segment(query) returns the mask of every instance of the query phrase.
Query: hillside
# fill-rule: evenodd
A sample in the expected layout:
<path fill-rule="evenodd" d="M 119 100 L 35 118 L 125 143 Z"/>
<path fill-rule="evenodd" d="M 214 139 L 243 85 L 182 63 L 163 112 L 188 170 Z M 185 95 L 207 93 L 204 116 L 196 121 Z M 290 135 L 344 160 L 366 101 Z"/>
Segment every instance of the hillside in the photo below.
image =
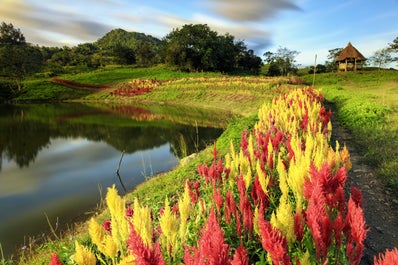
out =
<path fill-rule="evenodd" d="M 122 45 L 132 49 L 136 49 L 140 44 L 147 43 L 153 46 L 161 46 L 161 40 L 150 35 L 147 35 L 143 33 L 135 32 L 129 32 L 119 28 L 112 30 L 96 41 L 94 44 L 102 48 L 106 48 L 113 47 L 118 45 Z"/>

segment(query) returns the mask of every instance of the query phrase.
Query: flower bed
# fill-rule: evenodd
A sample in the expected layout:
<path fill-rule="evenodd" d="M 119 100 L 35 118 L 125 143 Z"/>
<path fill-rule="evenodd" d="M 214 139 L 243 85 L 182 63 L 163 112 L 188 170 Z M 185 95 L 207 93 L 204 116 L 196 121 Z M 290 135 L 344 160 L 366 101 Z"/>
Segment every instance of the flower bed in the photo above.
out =
<path fill-rule="evenodd" d="M 116 89 L 109 93 L 113 96 L 125 96 L 129 97 L 139 95 L 146 93 L 150 91 L 156 86 L 160 84 L 162 82 L 152 79 L 135 79 L 137 80 L 132 80 L 127 83 L 119 84 Z"/>
<path fill-rule="evenodd" d="M 84 243 L 76 241 L 76 252 L 72 258 L 78 264 L 271 264 L 359 264 L 361 258 L 368 229 L 363 215 L 361 192 L 352 186 L 349 198 L 345 198 L 347 172 L 351 167 L 349 153 L 345 147 L 341 148 L 337 142 L 335 151 L 329 145 L 331 131 L 330 114 L 321 104 L 322 95 L 311 89 L 301 89 L 275 98 L 271 104 L 263 105 L 259 112 L 259 120 L 252 132 L 243 131 L 240 150 L 235 150 L 232 144 L 229 153 L 223 158 L 218 157 L 216 147 L 213 152 L 213 163 L 209 165 L 199 165 L 197 170 L 202 179 L 197 182 L 186 181 L 183 194 L 178 198 L 167 198 L 160 212 L 156 213 L 136 199 L 132 205 L 126 205 L 125 200 L 118 195 L 115 187 L 109 188 L 105 198 L 112 218 L 101 225 L 93 218 L 89 221 L 88 228 L 91 240 Z M 396 248 L 375 260 L 378 264 L 392 264 L 398 255 Z M 53 264 L 62 264 L 57 256 L 53 255 Z"/>

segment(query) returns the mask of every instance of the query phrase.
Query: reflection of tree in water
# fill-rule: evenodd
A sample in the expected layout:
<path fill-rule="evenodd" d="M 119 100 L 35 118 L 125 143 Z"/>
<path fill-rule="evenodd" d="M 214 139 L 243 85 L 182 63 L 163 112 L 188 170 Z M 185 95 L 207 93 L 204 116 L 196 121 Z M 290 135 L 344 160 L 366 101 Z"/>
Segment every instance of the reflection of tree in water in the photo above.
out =
<path fill-rule="evenodd" d="M 1 156 L 1 160 L 2 161 L 4 155 L 9 160 L 14 160 L 20 167 L 29 166 L 29 163 L 35 159 L 40 150 L 48 145 L 50 137 L 48 129 L 48 125 L 32 121 L 27 121 L 23 116 L 24 112 L 21 110 L 12 109 L 12 114 L 14 118 L 12 120 L 3 118 L 0 127 L 0 154 L 5 154 Z M 1 168 L 2 162 L 0 163 L 0 170 Z"/>
<path fill-rule="evenodd" d="M 39 151 L 45 147 L 50 143 L 51 138 L 84 138 L 93 141 L 104 141 L 118 150 L 128 153 L 154 148 L 169 142 L 171 146 L 171 150 L 176 156 L 181 158 L 202 149 L 213 142 L 221 133 L 222 129 L 207 128 L 203 127 L 181 125 L 163 121 L 142 122 L 140 123 L 134 122 L 130 119 L 124 118 L 111 125 L 103 125 L 106 123 L 102 121 L 93 123 L 81 121 L 67 120 L 57 121 L 57 113 L 71 111 L 69 110 L 62 110 L 62 107 L 56 108 L 52 105 L 41 104 L 20 107 L 14 106 L 0 106 L 2 116 L 0 116 L 0 151 L 2 155 L 0 159 L 0 170 L 3 157 L 16 162 L 20 167 L 29 166 L 30 162 L 34 161 Z M 112 117 L 113 121 L 118 118 Z M 72 108 L 75 112 L 77 108 Z M 87 113 L 87 109 L 83 110 Z"/>

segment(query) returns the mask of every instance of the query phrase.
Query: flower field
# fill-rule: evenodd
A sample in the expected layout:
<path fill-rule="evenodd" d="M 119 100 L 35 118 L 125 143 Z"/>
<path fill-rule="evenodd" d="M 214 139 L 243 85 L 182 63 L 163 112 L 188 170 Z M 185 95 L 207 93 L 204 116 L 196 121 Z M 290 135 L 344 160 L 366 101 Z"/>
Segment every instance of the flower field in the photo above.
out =
<path fill-rule="evenodd" d="M 167 198 L 158 213 L 136 199 L 131 205 L 119 196 L 114 186 L 107 189 L 106 202 L 111 218 L 102 223 L 93 218 L 88 222 L 89 240 L 75 242 L 75 253 L 62 262 L 54 252 L 50 264 L 190 264 L 285 264 L 359 264 L 364 248 L 364 242 L 368 229 L 363 215 L 361 191 L 354 187 L 346 187 L 347 172 L 351 167 L 349 151 L 337 143 L 335 150 L 329 145 L 331 130 L 330 113 L 322 105 L 322 95 L 316 91 L 309 88 L 292 91 L 274 98 L 271 103 L 262 105 L 258 112 L 258 121 L 252 131 L 242 131 L 240 148 L 236 151 L 232 144 L 229 153 L 219 158 L 217 148 L 213 149 L 213 162 L 209 165 L 202 164 L 197 167 L 198 181 L 185 181 L 183 192 L 179 196 Z M 375 264 L 396 264 L 398 257 L 398 249 L 393 249 L 375 259 Z M 173 81 L 175 87 L 179 82 Z"/>

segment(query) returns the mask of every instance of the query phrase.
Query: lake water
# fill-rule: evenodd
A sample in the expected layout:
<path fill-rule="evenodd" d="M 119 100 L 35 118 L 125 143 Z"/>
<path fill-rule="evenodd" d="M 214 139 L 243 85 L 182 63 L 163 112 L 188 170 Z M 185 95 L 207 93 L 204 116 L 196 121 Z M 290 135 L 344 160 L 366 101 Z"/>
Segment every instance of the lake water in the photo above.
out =
<path fill-rule="evenodd" d="M 17 249 L 27 245 L 34 240 L 39 242 L 49 231 L 48 219 L 54 227 L 64 227 L 79 218 L 86 217 L 97 205 L 106 192 L 106 188 L 116 184 L 120 194 L 133 190 L 135 186 L 153 175 L 170 170 L 178 164 L 179 159 L 210 145 L 222 132 L 230 115 L 189 108 L 182 108 L 158 106 L 88 105 L 72 103 L 55 104 L 0 105 L 0 240 L 5 256 L 9 256 Z M 115 171 L 121 161 L 119 175 Z"/>

